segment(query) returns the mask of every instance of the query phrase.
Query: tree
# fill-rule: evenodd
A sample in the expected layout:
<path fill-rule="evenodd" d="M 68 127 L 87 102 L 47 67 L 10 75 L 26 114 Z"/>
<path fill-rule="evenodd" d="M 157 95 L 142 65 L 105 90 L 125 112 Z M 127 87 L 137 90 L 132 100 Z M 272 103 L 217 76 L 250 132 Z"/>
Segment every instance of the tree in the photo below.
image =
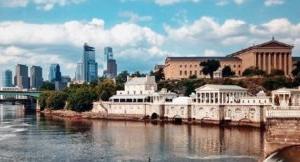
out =
<path fill-rule="evenodd" d="M 52 83 L 48 81 L 44 82 L 43 83 L 43 84 L 40 89 L 42 91 L 48 91 L 55 90 L 55 85 Z"/>
<path fill-rule="evenodd" d="M 156 82 L 160 82 L 158 81 L 166 79 L 165 78 L 163 68 L 161 68 L 155 72 L 151 71 L 150 74 L 151 76 L 155 76 L 155 78 Z"/>
<path fill-rule="evenodd" d="M 117 89 L 116 85 L 113 80 L 107 79 L 103 80 L 96 88 L 96 92 L 98 96 L 99 96 L 101 100 L 106 101 L 108 101 L 110 97 L 116 93 L 116 89 Z"/>
<path fill-rule="evenodd" d="M 245 69 L 242 75 L 245 76 L 261 76 L 266 74 L 265 71 L 262 70 L 257 68 L 258 67 L 250 67 L 246 69 Z"/>
<path fill-rule="evenodd" d="M 298 74 L 299 77 L 300 73 L 300 61 L 298 61 L 294 64 L 295 68 L 295 69 L 292 70 L 292 73 L 295 78 Z"/>
<path fill-rule="evenodd" d="M 213 79 L 214 75 L 213 75 L 215 71 L 219 69 L 220 65 L 220 62 L 216 60 L 208 60 L 204 62 L 199 63 L 201 64 L 199 65 L 202 66 L 202 72 L 206 75 L 208 75 L 209 74 L 211 79 Z"/>
<path fill-rule="evenodd" d="M 138 71 L 137 71 L 133 73 L 132 72 L 131 77 L 145 77 L 147 75 L 142 73 L 141 73 Z"/>
<path fill-rule="evenodd" d="M 50 96 L 50 92 L 42 92 L 38 99 L 40 107 L 41 112 L 42 111 L 47 107 L 47 103 L 46 102 L 49 96 Z"/>
<path fill-rule="evenodd" d="M 235 75 L 235 72 L 232 71 L 230 66 L 225 66 L 222 70 L 222 77 L 230 77 Z"/>
<path fill-rule="evenodd" d="M 124 88 L 124 84 L 127 80 L 127 76 L 131 75 L 126 71 L 123 71 L 119 74 L 118 74 L 116 78 L 114 79 L 116 79 L 117 89 L 119 90 Z"/>
<path fill-rule="evenodd" d="M 67 100 L 68 104 L 68 109 L 72 110 L 73 111 L 80 112 L 89 111 L 92 109 L 93 105 L 93 101 L 96 101 L 98 97 L 95 91 L 94 91 L 90 88 L 82 87 L 84 88 L 79 88 L 75 89 L 72 93 L 70 93 Z"/>
<path fill-rule="evenodd" d="M 54 110 L 64 109 L 67 98 L 68 97 L 66 93 L 62 92 L 51 92 L 49 96 L 46 101 L 47 107 L 48 108 Z"/>
<path fill-rule="evenodd" d="M 272 69 L 270 75 L 271 76 L 284 76 L 285 75 L 283 70 L 277 69 Z"/>

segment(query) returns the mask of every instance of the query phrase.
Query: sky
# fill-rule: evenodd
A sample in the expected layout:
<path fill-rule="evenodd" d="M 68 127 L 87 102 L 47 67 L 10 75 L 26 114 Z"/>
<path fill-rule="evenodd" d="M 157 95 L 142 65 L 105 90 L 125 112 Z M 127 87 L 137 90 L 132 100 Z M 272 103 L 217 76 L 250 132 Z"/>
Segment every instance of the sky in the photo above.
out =
<path fill-rule="evenodd" d="M 43 67 L 44 78 L 47 79 L 50 64 L 57 63 L 61 65 L 63 75 L 75 76 L 76 63 L 80 61 L 83 51 L 83 46 L 85 42 L 96 48 L 96 56 L 99 67 L 99 76 L 105 67 L 104 54 L 104 47 L 111 46 L 114 51 L 114 56 L 118 64 L 118 71 L 128 70 L 130 72 L 140 71 L 145 72 L 152 70 L 155 64 L 163 64 L 166 56 L 224 56 L 252 45 L 268 41 L 274 36 L 276 40 L 294 45 L 293 56 L 300 56 L 300 0 L 295 0 L 0 0 L 0 71 L 10 69 L 14 71 L 16 64 L 38 65 Z"/>

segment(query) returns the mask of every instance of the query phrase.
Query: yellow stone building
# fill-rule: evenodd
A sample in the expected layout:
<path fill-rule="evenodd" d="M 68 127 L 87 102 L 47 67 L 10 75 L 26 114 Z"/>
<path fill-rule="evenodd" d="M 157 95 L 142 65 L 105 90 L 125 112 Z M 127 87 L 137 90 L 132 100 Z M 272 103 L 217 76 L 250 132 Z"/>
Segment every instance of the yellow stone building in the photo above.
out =
<path fill-rule="evenodd" d="M 293 61 L 298 58 L 292 59 L 292 52 L 293 46 L 285 43 L 280 42 L 274 39 L 267 42 L 249 47 L 236 52 L 231 54 L 224 57 L 167 57 L 165 61 L 164 68 L 165 79 L 169 80 L 176 79 L 181 79 L 188 78 L 195 75 L 198 78 L 203 78 L 208 76 L 203 75 L 200 64 L 201 62 L 213 59 L 215 60 L 219 60 L 221 65 L 220 69 L 216 73 L 217 77 L 219 72 L 226 66 L 230 66 L 237 76 L 241 76 L 244 70 L 250 67 L 256 67 L 264 71 L 269 74 L 273 69 L 283 70 L 286 76 L 291 76 L 291 72 L 293 67 Z"/>

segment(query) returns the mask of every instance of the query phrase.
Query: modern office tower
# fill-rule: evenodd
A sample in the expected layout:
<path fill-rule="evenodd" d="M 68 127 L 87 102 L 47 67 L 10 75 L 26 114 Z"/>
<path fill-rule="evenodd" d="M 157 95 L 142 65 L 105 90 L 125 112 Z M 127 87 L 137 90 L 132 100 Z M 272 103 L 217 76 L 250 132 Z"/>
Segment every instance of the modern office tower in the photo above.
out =
<path fill-rule="evenodd" d="M 60 65 L 58 64 L 51 64 L 50 67 L 49 72 L 48 79 L 50 82 L 61 81 L 61 76 Z"/>
<path fill-rule="evenodd" d="M 107 67 L 105 71 L 104 72 L 104 76 L 111 78 L 113 78 L 117 76 L 117 64 L 115 59 L 113 59 L 113 49 L 111 47 L 107 47 L 105 48 L 104 49 L 104 54 L 106 58 L 107 63 Z"/>
<path fill-rule="evenodd" d="M 39 66 L 32 66 L 30 69 L 30 88 L 33 89 L 38 89 L 42 86 L 43 82 L 42 68 Z"/>
<path fill-rule="evenodd" d="M 95 59 L 95 48 L 87 45 L 87 43 L 84 44 L 84 49 L 82 61 L 82 73 L 80 73 L 81 77 L 82 75 L 85 82 L 89 82 L 96 81 L 98 78 L 98 65 Z"/>
<path fill-rule="evenodd" d="M 30 83 L 29 85 L 29 80 L 30 80 L 28 76 L 28 67 L 25 65 L 18 64 L 16 67 L 15 83 L 16 86 L 22 89 L 29 89 Z"/>
<path fill-rule="evenodd" d="M 12 78 L 12 71 L 10 70 L 6 70 L 2 72 L 2 87 L 13 87 Z"/>
<path fill-rule="evenodd" d="M 80 82 L 84 82 L 83 71 L 83 63 L 77 63 L 77 65 L 75 75 L 75 80 Z"/>

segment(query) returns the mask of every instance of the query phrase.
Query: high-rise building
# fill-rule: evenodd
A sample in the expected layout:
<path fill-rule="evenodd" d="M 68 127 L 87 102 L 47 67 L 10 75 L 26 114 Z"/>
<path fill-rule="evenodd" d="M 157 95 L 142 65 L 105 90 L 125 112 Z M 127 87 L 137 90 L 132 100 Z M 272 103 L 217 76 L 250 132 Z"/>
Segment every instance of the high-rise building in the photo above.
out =
<path fill-rule="evenodd" d="M 5 87 L 12 87 L 13 86 L 12 79 L 12 71 L 10 70 L 6 70 L 2 72 L 2 86 Z"/>
<path fill-rule="evenodd" d="M 110 47 L 105 47 L 104 50 L 104 54 L 106 58 L 107 64 L 106 70 L 104 72 L 104 76 L 111 78 L 113 78 L 117 76 L 117 64 L 115 59 L 113 59 L 113 49 Z"/>
<path fill-rule="evenodd" d="M 34 89 L 38 89 L 42 86 L 43 82 L 42 68 L 39 66 L 32 66 L 30 69 L 30 88 Z"/>
<path fill-rule="evenodd" d="M 29 89 L 30 84 L 29 83 L 30 80 L 28 76 L 28 67 L 25 65 L 18 64 L 16 67 L 15 83 L 16 86 L 22 89 Z"/>
<path fill-rule="evenodd" d="M 96 81 L 98 78 L 98 65 L 95 59 L 95 48 L 90 46 L 89 45 L 85 43 L 84 46 L 84 50 L 82 60 L 82 62 L 78 63 L 77 66 L 76 76 L 78 80 L 78 81 L 89 82 Z"/>
<path fill-rule="evenodd" d="M 83 63 L 77 63 L 76 71 L 75 76 L 75 80 L 80 82 L 84 82 L 83 71 Z"/>
<path fill-rule="evenodd" d="M 50 82 L 61 81 L 61 76 L 60 65 L 58 64 L 51 64 L 50 67 L 49 72 L 48 79 Z"/>

